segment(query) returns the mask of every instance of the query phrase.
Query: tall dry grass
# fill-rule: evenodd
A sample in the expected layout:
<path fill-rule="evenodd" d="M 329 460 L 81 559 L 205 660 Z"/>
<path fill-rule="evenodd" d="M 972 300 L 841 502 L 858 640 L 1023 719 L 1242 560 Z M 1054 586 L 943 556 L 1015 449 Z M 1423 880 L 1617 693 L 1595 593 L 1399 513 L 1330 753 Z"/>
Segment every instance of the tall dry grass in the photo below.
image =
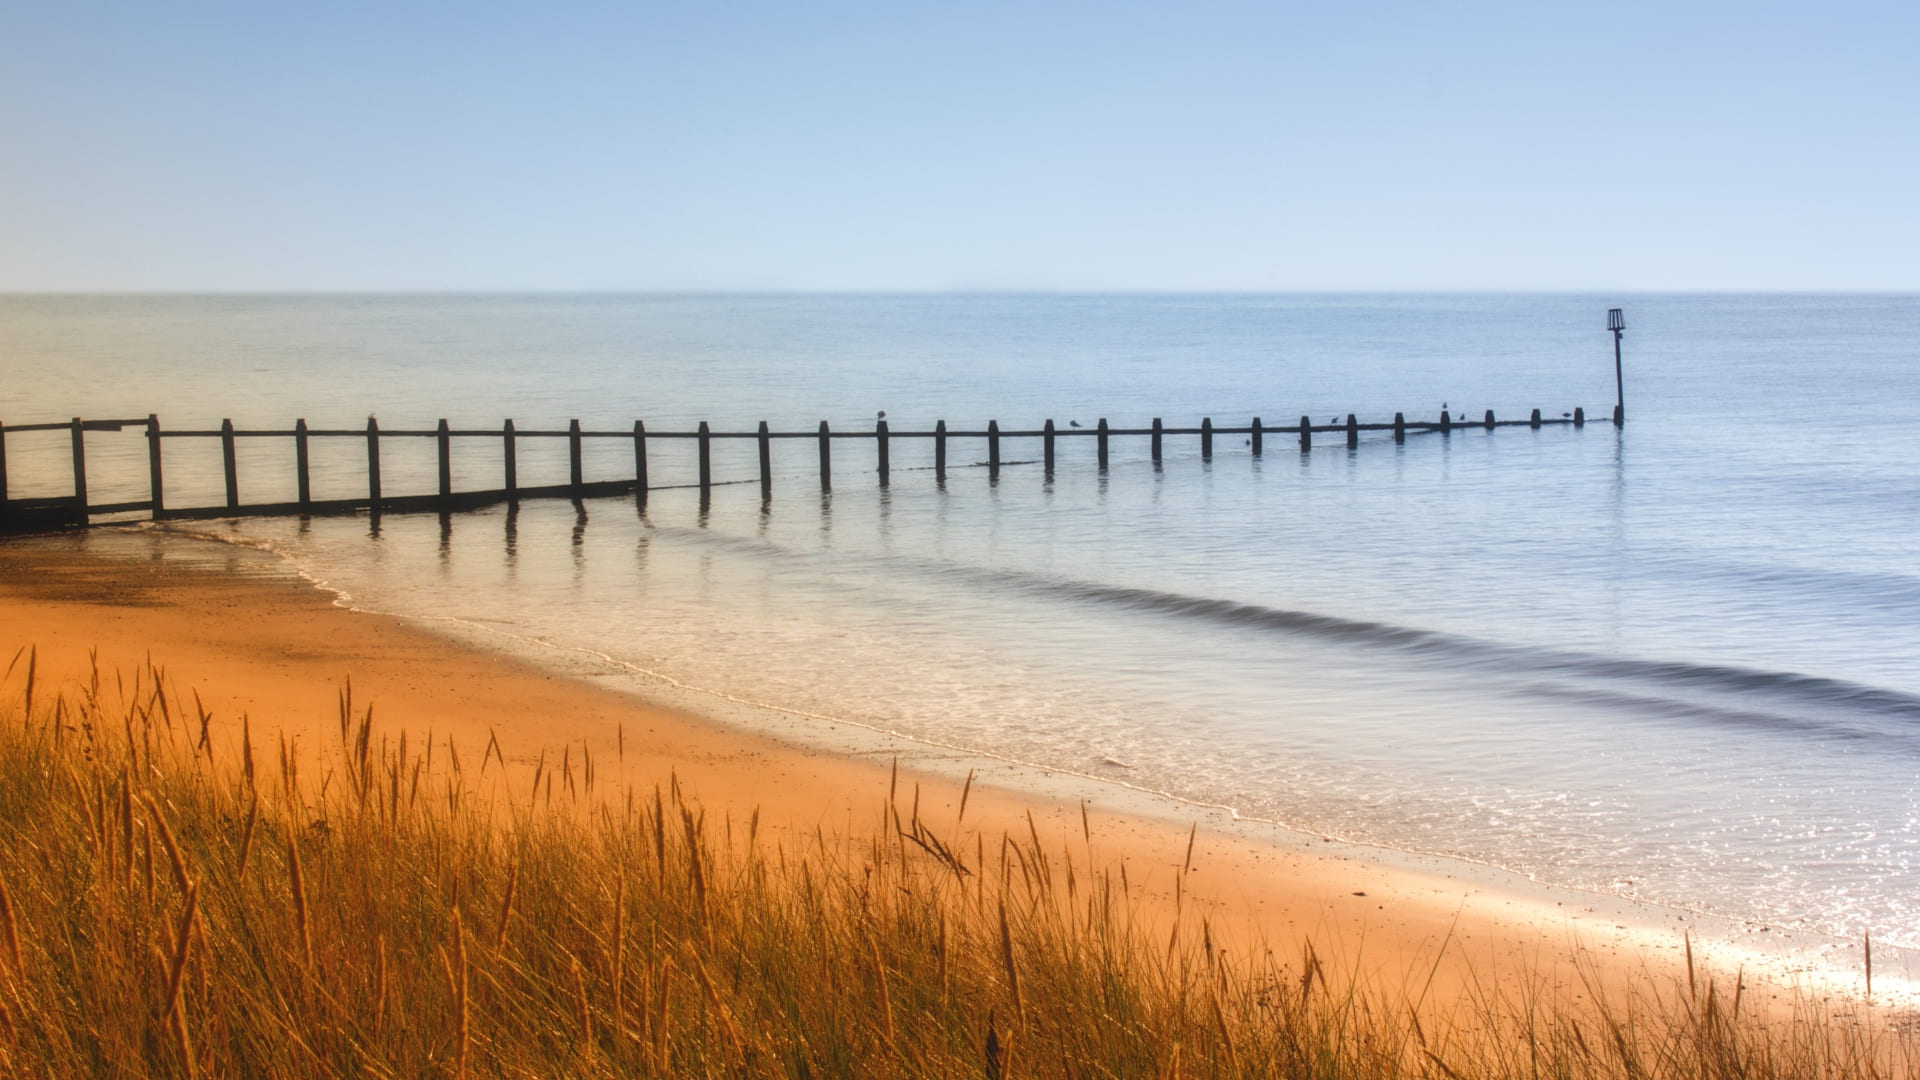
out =
<path fill-rule="evenodd" d="M 611 787 L 569 750 L 513 793 L 495 752 L 382 735 L 343 692 L 330 768 L 302 777 L 301 756 L 239 724 L 216 724 L 157 669 L 54 688 L 39 685 L 29 649 L 8 670 L 0 716 L 0 1068 L 6 1075 L 245 1077 L 391 1076 L 1492 1077 L 1815 1077 L 1912 1075 L 1920 1058 L 1911 1035 L 1802 1008 L 1793 1018 L 1759 1017 L 1717 987 L 1648 987 L 1594 1004 L 1488 991 L 1441 1031 L 1416 1019 L 1417 987 L 1365 987 L 1328 969 L 1309 943 L 1283 956 L 1223 952 L 1205 921 L 1190 914 L 1166 937 L 1135 918 L 1130 885 L 1093 860 L 1087 837 L 1049 845 L 1038 835 L 985 837 L 956 821 L 924 821 L 910 792 L 889 791 L 868 836 L 762 837 L 756 815 L 698 806 L 670 780 L 644 790 Z M 482 790 L 513 795 L 508 814 Z"/>

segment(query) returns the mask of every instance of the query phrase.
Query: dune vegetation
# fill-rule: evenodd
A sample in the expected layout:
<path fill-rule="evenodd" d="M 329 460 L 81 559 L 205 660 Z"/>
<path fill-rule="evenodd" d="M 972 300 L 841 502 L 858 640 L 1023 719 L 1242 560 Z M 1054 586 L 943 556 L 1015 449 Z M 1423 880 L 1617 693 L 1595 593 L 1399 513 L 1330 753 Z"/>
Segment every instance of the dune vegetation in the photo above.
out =
<path fill-rule="evenodd" d="M 155 667 L 64 686 L 38 685 L 34 650 L 22 649 L 7 670 L 0 710 L 0 1069 L 5 1075 L 135 1077 L 905 1076 L 974 1077 L 1888 1077 L 1914 1074 L 1920 1053 L 1911 1033 L 1864 1013 L 1837 1019 L 1809 1005 L 1764 1017 L 1708 978 L 1571 1001 L 1487 991 L 1435 1024 L 1418 986 L 1369 986 L 1328 968 L 1309 941 L 1243 952 L 1220 948 L 1204 915 L 1188 911 L 1171 928 L 1139 917 L 1135 886 L 1097 859 L 1090 837 L 986 836 L 956 820 L 924 821 L 910 791 L 876 792 L 872 830 L 860 835 L 763 836 L 753 807 L 701 807 L 667 777 L 638 789 L 605 781 L 603 763 L 573 751 L 510 771 L 492 746 L 461 747 L 402 731 L 385 733 L 342 691 L 337 744 L 314 756 L 295 754 L 263 718 L 214 721 Z"/>

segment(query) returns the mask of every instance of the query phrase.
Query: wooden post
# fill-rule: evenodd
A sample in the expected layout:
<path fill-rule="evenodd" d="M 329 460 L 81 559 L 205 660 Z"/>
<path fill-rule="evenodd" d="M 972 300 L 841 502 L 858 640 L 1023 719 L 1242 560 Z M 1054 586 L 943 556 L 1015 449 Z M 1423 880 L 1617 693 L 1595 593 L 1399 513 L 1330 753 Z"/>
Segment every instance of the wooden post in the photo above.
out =
<path fill-rule="evenodd" d="M 1310 417 L 1302 415 L 1300 419 L 1299 428 L 1299 440 L 1300 448 L 1303 452 L 1311 449 L 1312 442 L 1311 423 Z"/>
<path fill-rule="evenodd" d="M 1443 435 L 1450 434 L 1452 424 L 1450 415 L 1448 411 L 1443 409 L 1440 418 L 1440 427 Z"/>
<path fill-rule="evenodd" d="M 85 519 L 88 501 L 83 430 L 83 420 L 75 416 L 71 421 L 71 440 L 75 498 L 81 518 Z"/>
<path fill-rule="evenodd" d="M 225 485 L 226 508 L 230 510 L 237 509 L 239 504 L 237 481 L 237 471 L 234 428 L 231 419 L 223 419 L 221 427 L 221 438 Z"/>
<path fill-rule="evenodd" d="M 1396 412 L 1394 419 L 1394 441 L 1398 444 L 1404 443 L 1406 435 L 1406 425 L 1403 412 Z"/>
<path fill-rule="evenodd" d="M 153 520 L 159 520 L 164 512 L 163 485 L 160 427 L 156 414 L 149 414 L 147 421 L 147 434 L 149 445 L 150 494 L 151 506 L 150 515 Z M 0 480 L 0 488 L 4 488 L 4 482 Z"/>
<path fill-rule="evenodd" d="M 297 501 L 302 508 L 309 508 L 311 500 L 309 429 L 304 417 L 296 420 L 295 435 L 296 471 L 296 491 Z M 155 464 L 156 507 L 158 507 L 158 458 L 156 449 Z"/>
<path fill-rule="evenodd" d="M 1151 461 L 1157 465 L 1162 462 L 1163 426 L 1161 418 L 1157 417 L 1152 419 L 1151 446 Z"/>
<path fill-rule="evenodd" d="M 581 425 L 578 419 L 570 420 L 568 438 L 569 442 L 570 480 L 571 494 L 577 498 L 584 481 L 582 451 Z"/>
<path fill-rule="evenodd" d="M 1531 411 L 1529 423 L 1531 428 L 1536 430 L 1541 428 L 1542 418 L 1540 409 L 1535 408 Z"/>
<path fill-rule="evenodd" d="M 1210 460 L 1212 456 L 1212 445 L 1213 439 L 1212 426 L 1210 418 L 1203 418 L 1201 429 L 1201 454 L 1203 460 Z"/>
<path fill-rule="evenodd" d="M 990 420 L 988 428 L 989 458 L 990 478 L 997 478 L 1000 466 L 1000 436 L 997 420 Z"/>
<path fill-rule="evenodd" d="M 6 469 L 5 442 L 5 425 L 0 422 L 0 527 L 4 527 L 6 519 L 10 516 Z"/>
<path fill-rule="evenodd" d="M 1055 463 L 1055 422 L 1050 418 L 1045 421 L 1043 437 L 1043 448 L 1044 472 L 1046 476 L 1051 477 L 1054 471 Z"/>
<path fill-rule="evenodd" d="M 941 419 L 936 423 L 935 432 L 935 460 L 936 482 L 944 483 L 946 476 L 947 446 L 947 428 L 945 420 Z"/>
<path fill-rule="evenodd" d="M 1250 426 L 1250 443 L 1252 455 L 1256 457 L 1263 456 L 1263 436 L 1261 419 L 1257 416 L 1252 419 Z"/>
<path fill-rule="evenodd" d="M 1346 444 L 1349 449 L 1356 448 L 1359 440 L 1359 430 L 1355 414 L 1349 413 L 1346 418 Z"/>
<path fill-rule="evenodd" d="M 635 419 L 633 427 L 635 478 L 635 493 L 638 504 L 644 506 L 647 500 L 648 485 L 648 470 L 645 429 L 642 420 Z"/>
<path fill-rule="evenodd" d="M 758 427 L 758 455 L 760 480 L 763 502 L 770 500 L 771 494 L 771 476 L 770 435 L 768 423 L 762 419 Z"/>
<path fill-rule="evenodd" d="M 366 431 L 368 462 L 369 511 L 378 514 L 381 496 L 379 434 L 376 417 L 369 415 Z"/>
<path fill-rule="evenodd" d="M 700 421 L 697 434 L 698 456 L 698 483 L 702 501 L 706 501 L 710 497 L 711 479 L 711 435 L 708 421 Z"/>
<path fill-rule="evenodd" d="M 1490 409 L 1485 411 L 1484 421 L 1484 425 L 1486 429 L 1490 431 L 1495 428 L 1496 422 L 1494 411 Z"/>
<path fill-rule="evenodd" d="M 439 496 L 443 499 L 451 497 L 450 445 L 450 433 L 448 421 L 442 417 L 438 423 L 436 435 L 437 439 Z"/>
<path fill-rule="evenodd" d="M 1584 407 L 1577 407 L 1574 411 L 1573 421 L 1575 427 L 1583 427 L 1585 422 Z"/>
<path fill-rule="evenodd" d="M 1107 471 L 1109 460 L 1109 424 L 1106 418 L 1102 417 L 1098 422 L 1097 429 L 1097 461 L 1098 469 L 1103 473 Z"/>
<path fill-rule="evenodd" d="M 818 438 L 821 491 L 826 492 L 831 490 L 831 447 L 829 421 L 823 420 L 819 423 Z"/>
<path fill-rule="evenodd" d="M 503 423 L 502 435 L 503 443 L 503 479 L 505 492 L 510 503 L 517 503 L 517 438 L 514 421 L 508 417 Z"/>
<path fill-rule="evenodd" d="M 875 433 L 877 453 L 877 469 L 879 485 L 884 488 L 890 485 L 890 449 L 889 428 L 886 419 L 878 419 L 876 423 Z"/>

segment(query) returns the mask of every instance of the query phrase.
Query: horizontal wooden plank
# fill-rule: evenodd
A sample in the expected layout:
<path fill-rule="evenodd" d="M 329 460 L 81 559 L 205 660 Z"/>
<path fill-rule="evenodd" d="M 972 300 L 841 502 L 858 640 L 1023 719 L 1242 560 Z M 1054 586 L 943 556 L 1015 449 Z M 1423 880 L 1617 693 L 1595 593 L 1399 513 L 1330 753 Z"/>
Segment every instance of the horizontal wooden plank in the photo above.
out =
<path fill-rule="evenodd" d="M 987 438 L 996 433 L 1000 438 L 1043 438 L 1048 434 L 1043 428 L 1031 429 L 1003 429 L 995 433 L 982 429 L 914 430 L 891 429 L 889 438 Z M 162 439 L 223 438 L 292 438 L 301 433 L 291 430 L 237 429 L 230 433 L 210 428 L 206 430 L 161 430 Z M 633 440 L 632 430 L 586 430 L 576 433 L 565 430 L 520 429 L 514 432 L 517 439 L 562 439 L 571 438 Z M 441 432 L 429 429 L 377 429 L 379 438 L 438 438 Z M 303 434 L 311 438 L 366 438 L 367 429 L 311 429 Z M 445 434 L 463 439 L 502 439 L 503 431 L 493 429 L 453 429 Z M 876 439 L 876 430 L 864 427 L 833 430 L 827 436 L 839 440 Z M 5 425 L 5 433 L 69 430 L 70 424 Z M 699 439 L 699 431 L 646 430 L 646 439 Z M 759 431 L 709 431 L 705 437 L 717 440 L 759 439 Z M 1059 437 L 1091 437 L 1100 434 L 1095 426 L 1059 427 L 1052 434 Z M 818 430 L 766 432 L 766 437 L 774 439 L 818 439 Z M 1140 437 L 1155 434 L 1152 428 L 1108 428 L 1108 437 Z M 1407 419 L 1404 431 L 1442 431 L 1440 421 Z M 1162 436 L 1199 436 L 1204 430 L 1199 426 L 1161 427 Z M 1452 419 L 1446 429 L 1486 429 L 1483 418 Z M 1253 432 L 1252 426 L 1215 426 L 1211 430 L 1214 435 L 1247 435 Z M 1299 434 L 1300 425 L 1260 425 L 1262 434 Z M 1344 422 L 1310 425 L 1308 431 L 1316 433 L 1342 433 L 1348 429 Z M 1358 431 L 1392 431 L 1397 426 L 1390 422 L 1366 422 L 1355 425 Z M 1530 418 L 1496 420 L 1495 427 L 1534 427 Z M 1543 417 L 1538 426 L 1573 425 L 1568 417 Z"/>
<path fill-rule="evenodd" d="M 474 509 L 514 501 L 567 498 L 596 499 L 631 495 L 634 485 L 632 480 L 588 482 L 578 488 L 565 484 L 518 488 L 511 496 L 505 489 L 455 493 L 446 497 L 435 494 L 382 498 L 379 509 L 382 514 L 445 512 Z M 369 512 L 371 508 L 367 498 L 315 501 L 303 506 L 297 502 L 246 504 L 231 509 L 223 506 L 167 508 L 160 513 L 160 520 L 198 520 L 266 516 L 332 516 Z M 732 486 L 758 482 L 753 480 L 716 482 L 713 486 Z M 678 488 L 695 488 L 695 484 L 653 486 L 654 491 Z"/>

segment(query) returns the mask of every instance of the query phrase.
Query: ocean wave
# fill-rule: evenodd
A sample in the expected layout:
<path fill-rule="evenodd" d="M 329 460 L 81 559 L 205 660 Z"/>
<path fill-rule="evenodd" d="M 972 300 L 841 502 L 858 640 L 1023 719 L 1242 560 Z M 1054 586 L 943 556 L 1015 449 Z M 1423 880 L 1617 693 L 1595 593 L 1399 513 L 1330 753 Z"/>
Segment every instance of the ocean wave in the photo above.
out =
<path fill-rule="evenodd" d="M 1643 658 L 1499 641 L 1439 630 L 1129 585 L 1091 581 L 1024 570 L 885 553 L 809 552 L 768 540 L 675 526 L 654 526 L 651 534 L 756 558 L 832 565 L 845 571 L 855 565 L 1044 600 L 1063 600 L 1117 612 L 1206 624 L 1230 631 L 1262 632 L 1308 638 L 1516 679 L 1547 675 L 1584 684 L 1609 684 L 1613 692 L 1586 687 L 1566 693 L 1586 693 L 1591 703 L 1675 717 L 1718 718 L 1760 728 L 1844 737 L 1906 736 L 1920 730 L 1920 695 L 1826 676 L 1725 664 Z"/>

